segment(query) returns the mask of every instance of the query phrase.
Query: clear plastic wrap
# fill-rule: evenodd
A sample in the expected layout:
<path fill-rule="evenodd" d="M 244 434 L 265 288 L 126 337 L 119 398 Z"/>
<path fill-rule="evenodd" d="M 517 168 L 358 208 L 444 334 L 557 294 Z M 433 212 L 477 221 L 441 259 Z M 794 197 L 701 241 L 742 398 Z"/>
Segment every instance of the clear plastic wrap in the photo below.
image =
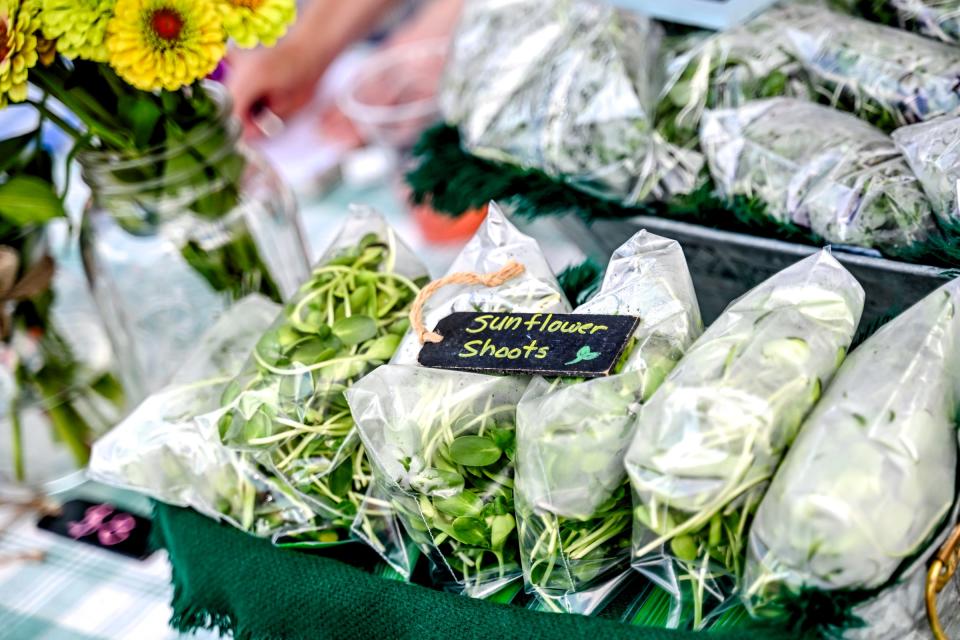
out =
<path fill-rule="evenodd" d="M 277 539 L 282 535 L 315 527 L 314 514 L 309 507 L 281 485 L 260 473 L 246 455 L 232 452 L 222 445 L 214 423 L 195 420 L 191 417 L 218 409 L 220 395 L 233 374 L 240 368 L 253 346 L 275 316 L 279 306 L 254 294 L 232 306 L 199 341 L 190 358 L 180 367 L 167 388 L 149 397 L 129 416 L 94 444 L 88 472 L 93 479 L 103 483 L 143 493 L 166 503 L 187 507 L 256 535 Z"/>
<path fill-rule="evenodd" d="M 960 49 L 917 35 L 811 5 L 803 9 L 807 16 L 786 26 L 790 50 L 803 64 L 813 85 L 820 94 L 886 131 L 908 124 L 929 120 L 944 115 L 960 115 L 960 94 L 957 90 L 957 78 L 960 73 Z"/>
<path fill-rule="evenodd" d="M 539 170 L 594 195 L 629 203 L 691 190 L 703 163 L 698 154 L 669 145 L 654 131 L 653 120 L 660 84 L 662 29 L 649 18 L 590 0 L 474 0 L 466 3 L 439 99 L 445 120 L 459 127 L 465 147 L 476 155 Z"/>
<path fill-rule="evenodd" d="M 698 304 L 680 244 L 641 230 L 614 253 L 598 294 L 573 312 L 639 316 L 642 321 L 615 376 L 571 384 L 575 380 L 533 378 L 517 409 L 517 514 L 521 556 L 528 590 L 539 595 L 545 608 L 584 614 L 597 610 L 628 571 L 632 527 L 631 497 L 622 459 L 632 437 L 633 419 L 642 402 L 653 393 L 702 330 Z"/>
<path fill-rule="evenodd" d="M 878 248 L 893 252 L 910 247 L 926 239 L 935 227 L 932 208 L 920 185 L 889 136 L 857 118 L 825 106 L 788 98 L 776 98 L 748 103 L 741 108 L 706 112 L 702 122 L 701 145 L 718 189 L 726 196 L 742 195 L 757 198 L 765 204 L 767 215 L 778 221 L 809 228 L 828 242 Z"/>
<path fill-rule="evenodd" d="M 960 44 L 960 1 L 956 0 L 889 0 L 889 4 L 897 10 L 901 20 L 924 35 L 952 44 Z"/>
<path fill-rule="evenodd" d="M 488 273 L 497 271 L 512 260 L 522 263 L 525 268 L 523 273 L 496 287 L 452 285 L 441 288 L 426 301 L 423 310 L 423 319 L 426 327 L 432 328 L 443 318 L 455 312 L 467 312 L 480 310 L 488 312 L 513 311 L 556 313 L 570 312 L 570 307 L 536 239 L 519 232 L 495 202 L 490 202 L 484 223 L 450 266 L 448 273 L 467 272 Z M 417 336 L 411 331 L 406 334 L 390 363 L 416 365 L 421 347 Z"/>
<path fill-rule="evenodd" d="M 349 389 L 346 396 L 374 471 L 378 489 L 399 516 L 406 530 L 433 562 L 436 580 L 447 588 L 476 597 L 487 597 L 521 576 L 514 513 L 513 478 L 516 406 L 530 379 L 494 376 L 418 367 L 415 362 L 421 344 L 411 331 L 392 363 L 377 369 Z M 569 313 L 570 309 L 536 241 L 520 233 L 492 202 L 486 221 L 452 266 L 450 272 L 494 272 L 514 259 L 525 266 L 523 274 L 491 289 L 478 285 L 447 285 L 425 302 L 424 317 L 427 328 L 452 312 L 471 310 Z M 389 548 L 389 539 L 379 541 Z"/>
<path fill-rule="evenodd" d="M 894 141 L 919 181 L 943 227 L 949 229 L 960 228 L 960 118 L 944 117 L 929 122 L 904 127 L 895 131 L 892 135 Z"/>
<path fill-rule="evenodd" d="M 346 532 L 351 526 L 370 483 L 371 475 L 343 391 L 366 373 L 392 357 L 408 327 L 407 314 L 425 276 L 425 269 L 377 213 L 357 208 L 298 293 L 259 340 L 242 372 L 225 388 L 219 410 L 197 419 L 216 422 L 225 445 L 254 456 L 267 473 L 283 481 L 322 517 Z"/>
<path fill-rule="evenodd" d="M 754 615 L 788 620 L 793 606 L 803 609 L 802 601 L 823 596 L 856 602 L 857 594 L 867 594 L 894 581 L 905 565 L 929 548 L 954 503 L 957 468 L 957 414 L 960 404 L 960 286 L 960 279 L 943 286 L 881 329 L 848 358 L 784 460 L 759 507 L 749 535 L 749 554 L 744 579 L 744 598 Z"/>
<path fill-rule="evenodd" d="M 803 421 L 842 361 L 861 317 L 865 294 L 857 281 L 825 250 L 778 273 L 733 303 L 691 348 L 641 412 L 625 461 L 635 495 L 633 566 L 672 596 L 674 604 L 670 625 L 701 625 L 730 595 L 733 579 L 741 573 L 748 525 L 768 482 Z"/>
<path fill-rule="evenodd" d="M 679 143 L 695 142 L 705 109 L 736 108 L 751 100 L 783 96 L 813 99 L 812 89 L 806 81 L 802 66 L 790 53 L 786 45 L 786 27 L 804 15 L 804 7 L 788 5 L 767 10 L 741 26 L 703 38 L 699 33 L 689 37 L 686 46 L 680 46 L 680 53 L 667 63 L 667 82 L 660 98 L 657 115 L 657 127 L 669 141 Z"/>

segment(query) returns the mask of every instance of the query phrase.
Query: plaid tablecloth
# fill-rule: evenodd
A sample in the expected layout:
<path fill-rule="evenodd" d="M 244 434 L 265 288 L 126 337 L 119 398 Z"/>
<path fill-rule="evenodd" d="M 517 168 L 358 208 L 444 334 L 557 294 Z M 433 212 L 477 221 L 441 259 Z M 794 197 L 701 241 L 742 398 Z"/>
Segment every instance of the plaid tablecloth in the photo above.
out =
<path fill-rule="evenodd" d="M 185 637 L 169 628 L 171 591 L 169 566 L 165 553 L 157 552 L 145 561 L 134 560 L 37 529 L 37 513 L 19 516 L 0 536 L 0 559 L 8 559 L 11 555 L 36 550 L 43 551 L 43 561 L 22 560 L 14 562 L 0 560 L 0 639 L 23 640 L 91 640 L 112 639 L 163 640 Z M 0 527 L 15 514 L 11 507 L 0 506 Z M 213 638 L 217 635 L 201 633 L 190 638 Z"/>

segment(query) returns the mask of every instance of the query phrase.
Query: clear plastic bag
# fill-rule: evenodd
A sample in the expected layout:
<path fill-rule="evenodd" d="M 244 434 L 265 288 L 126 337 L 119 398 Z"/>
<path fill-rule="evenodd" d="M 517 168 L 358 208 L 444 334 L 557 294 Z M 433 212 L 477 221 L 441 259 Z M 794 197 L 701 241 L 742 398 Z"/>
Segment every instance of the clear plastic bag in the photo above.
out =
<path fill-rule="evenodd" d="M 642 402 L 653 393 L 702 330 L 698 304 L 680 244 L 641 230 L 614 253 L 598 294 L 573 312 L 640 316 L 641 323 L 615 375 L 574 384 L 572 380 L 535 378 L 525 392 L 517 410 L 517 511 L 521 556 L 528 590 L 539 595 L 544 608 L 588 615 L 602 606 L 628 570 L 632 527 L 631 497 L 622 459 L 632 437 L 633 419 Z"/>
<path fill-rule="evenodd" d="M 436 581 L 449 588 L 480 598 L 493 594 L 520 575 L 513 504 L 513 462 L 516 406 L 528 381 L 524 379 L 431 369 L 406 365 L 389 365 L 379 368 L 351 388 L 347 394 L 371 462 L 407 532 L 434 563 Z"/>
<path fill-rule="evenodd" d="M 344 396 L 344 390 L 375 367 L 391 359 L 409 325 L 407 314 L 425 276 L 425 269 L 379 215 L 370 210 L 355 208 L 351 217 L 298 292 L 257 343 L 244 369 L 224 390 L 220 409 L 198 419 L 215 422 L 226 446 L 253 456 L 268 474 L 279 479 L 311 505 L 319 517 L 346 533 L 352 525 L 370 483 L 371 474 Z"/>
<path fill-rule="evenodd" d="M 475 155 L 542 171 L 588 193 L 630 204 L 691 190 L 703 163 L 699 155 L 666 143 L 654 130 L 653 120 L 660 84 L 662 29 L 647 17 L 589 0 L 474 0 L 466 4 L 441 91 L 441 107 L 446 121 L 459 127 L 465 147 Z"/>
<path fill-rule="evenodd" d="M 425 327 L 432 328 L 443 318 L 455 312 L 485 311 L 490 312 L 511 311 L 569 313 L 570 307 L 537 241 L 531 237 L 519 232 L 495 202 L 490 202 L 485 220 L 481 227 L 460 253 L 449 268 L 448 273 L 466 272 L 487 273 L 497 271 L 512 260 L 524 264 L 525 272 L 497 287 L 450 285 L 442 288 L 427 300 L 422 310 Z M 406 334 L 390 363 L 416 365 L 421 347 L 417 336 L 411 331 Z"/>
<path fill-rule="evenodd" d="M 768 483 L 801 424 L 842 361 L 859 322 L 864 302 L 863 287 L 825 250 L 778 273 L 730 305 L 689 351 L 642 410 L 625 461 L 635 495 L 633 566 L 674 598 L 670 626 L 690 623 L 699 628 L 730 596 L 733 581 L 741 572 L 748 525 Z"/>
<path fill-rule="evenodd" d="M 406 530 L 433 562 L 436 580 L 446 587 L 476 597 L 487 597 L 520 576 L 514 516 L 513 469 L 516 405 L 530 379 L 492 376 L 418 367 L 415 362 L 421 345 L 411 330 L 391 364 L 375 370 L 348 390 L 347 398 L 376 477 L 376 485 L 399 516 Z M 514 259 L 525 266 L 525 272 L 497 287 L 452 284 L 438 290 L 424 305 L 425 326 L 433 328 L 440 319 L 456 311 L 570 312 L 569 306 L 536 241 L 520 233 L 492 202 L 485 222 L 451 267 L 450 272 L 494 272 Z M 390 531 L 384 539 L 372 530 L 377 545 L 391 555 Z"/>
<path fill-rule="evenodd" d="M 935 228 L 933 211 L 918 181 L 888 135 L 856 118 L 825 106 L 788 98 L 776 98 L 748 103 L 741 108 L 706 112 L 702 121 L 701 144 L 718 190 L 727 196 L 741 195 L 756 198 L 765 203 L 767 215 L 782 223 L 791 223 L 810 229 L 829 242 L 884 249 L 893 252 L 924 241 Z"/>
<path fill-rule="evenodd" d="M 218 408 L 220 395 L 233 374 L 241 367 L 250 350 L 278 312 L 278 306 L 261 296 L 252 295 L 232 306 L 201 339 L 190 358 L 179 369 L 168 387 L 145 400 L 136 410 L 94 445 L 88 472 L 92 479 L 111 485 L 143 493 L 166 503 L 190 508 L 253 534 L 276 539 L 285 534 L 314 527 L 314 515 L 309 506 L 259 471 L 247 456 L 230 451 L 222 445 L 215 424 L 191 418 Z"/>
<path fill-rule="evenodd" d="M 818 7 L 804 7 L 805 17 L 787 26 L 789 49 L 803 64 L 817 92 L 887 132 L 904 125 L 928 120 L 944 115 L 960 115 L 960 94 L 956 90 L 957 78 L 960 73 L 960 49 L 917 35 Z"/>
<path fill-rule="evenodd" d="M 844 597 L 854 603 L 857 596 L 887 586 L 909 562 L 928 549 L 954 504 L 957 463 L 956 417 L 960 406 L 960 285 L 959 279 L 939 289 L 882 328 L 849 357 L 816 410 L 810 416 L 776 474 L 758 510 L 749 535 L 749 555 L 744 580 L 744 598 L 754 615 L 789 620 L 791 606 L 822 594 L 839 601 Z"/>
<path fill-rule="evenodd" d="M 704 38 L 699 34 L 692 35 L 679 47 L 680 53 L 667 63 L 667 81 L 660 98 L 657 116 L 657 127 L 670 142 L 686 144 L 695 143 L 704 111 L 708 109 L 733 108 L 741 106 L 750 100 L 781 96 L 813 99 L 811 88 L 806 81 L 802 66 L 790 53 L 786 45 L 786 27 L 803 15 L 804 8 L 788 5 L 765 11 L 745 24 Z"/>
<path fill-rule="evenodd" d="M 894 141 L 918 179 L 943 227 L 949 229 L 960 228 L 960 162 L 960 118 L 944 117 L 929 122 L 904 127 L 895 131 L 892 135 Z"/>
<path fill-rule="evenodd" d="M 889 4 L 897 10 L 901 20 L 924 35 L 952 44 L 960 44 L 960 2 L 956 0 L 889 0 Z"/>

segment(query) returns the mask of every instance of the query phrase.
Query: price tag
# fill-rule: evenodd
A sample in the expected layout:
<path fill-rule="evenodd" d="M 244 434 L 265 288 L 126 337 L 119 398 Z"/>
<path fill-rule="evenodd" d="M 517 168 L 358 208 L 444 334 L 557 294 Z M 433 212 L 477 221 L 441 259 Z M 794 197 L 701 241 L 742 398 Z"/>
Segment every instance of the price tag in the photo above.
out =
<path fill-rule="evenodd" d="M 638 317 L 606 315 L 536 313 L 490 313 L 458 312 L 447 316 L 438 323 L 435 331 L 444 338 L 440 343 L 424 343 L 419 356 L 420 364 L 427 367 L 477 372 L 552 376 L 597 377 L 609 375 L 621 357 L 640 321 Z"/>

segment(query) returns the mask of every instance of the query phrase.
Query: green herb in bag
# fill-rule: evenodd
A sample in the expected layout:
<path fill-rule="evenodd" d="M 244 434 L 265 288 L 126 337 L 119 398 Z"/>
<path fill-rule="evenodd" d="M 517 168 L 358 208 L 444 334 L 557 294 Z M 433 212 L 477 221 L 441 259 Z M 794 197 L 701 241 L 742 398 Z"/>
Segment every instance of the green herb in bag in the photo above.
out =
<path fill-rule="evenodd" d="M 622 459 L 632 437 L 633 418 L 640 406 L 657 388 L 701 331 L 698 305 L 681 248 L 678 243 L 640 231 L 614 253 L 598 294 L 573 312 L 640 316 L 640 324 L 614 376 L 587 381 L 533 379 L 518 407 L 517 513 L 524 573 L 529 590 L 539 595 L 544 608 L 588 614 L 604 605 L 611 591 L 622 582 L 628 567 L 632 524 L 631 497 Z"/>
<path fill-rule="evenodd" d="M 755 615 L 794 623 L 811 601 L 832 599 L 849 607 L 897 579 L 901 569 L 928 548 L 954 503 L 957 466 L 957 412 L 960 400 L 960 280 L 940 288 L 881 329 L 849 357 L 784 460 L 758 510 L 752 527 L 743 596 Z M 841 622 L 850 614 L 838 605 L 835 609 Z M 921 606 L 919 601 L 901 603 L 904 608 Z M 838 623 L 824 614 L 823 626 Z"/>
<path fill-rule="evenodd" d="M 281 478 L 311 502 L 320 515 L 349 527 L 372 478 L 343 393 L 353 382 L 392 357 L 408 327 L 407 313 L 420 287 L 415 280 L 423 271 L 397 239 L 379 220 L 359 216 L 316 268 L 273 326 L 259 339 L 247 369 L 226 388 L 221 401 L 225 411 L 219 423 L 223 441 L 234 449 L 254 454 L 268 472 Z"/>
<path fill-rule="evenodd" d="M 782 223 L 790 223 L 808 228 L 828 242 L 878 248 L 894 253 L 907 250 L 934 235 L 936 227 L 932 209 L 919 183 L 889 136 L 855 117 L 821 105 L 794 99 L 778 98 L 747 103 L 740 108 L 706 112 L 700 138 L 714 181 L 723 195 L 755 197 L 765 205 L 766 214 Z"/>
<path fill-rule="evenodd" d="M 862 311 L 865 296 L 858 282 L 825 250 L 780 272 L 730 305 L 688 352 L 641 412 L 625 462 L 635 493 L 634 566 L 674 596 L 674 609 L 691 612 L 674 619 L 692 618 L 698 628 L 713 608 L 730 599 L 731 580 L 741 574 L 748 526 L 769 481 L 803 421 L 838 368 L 852 340 Z"/>

